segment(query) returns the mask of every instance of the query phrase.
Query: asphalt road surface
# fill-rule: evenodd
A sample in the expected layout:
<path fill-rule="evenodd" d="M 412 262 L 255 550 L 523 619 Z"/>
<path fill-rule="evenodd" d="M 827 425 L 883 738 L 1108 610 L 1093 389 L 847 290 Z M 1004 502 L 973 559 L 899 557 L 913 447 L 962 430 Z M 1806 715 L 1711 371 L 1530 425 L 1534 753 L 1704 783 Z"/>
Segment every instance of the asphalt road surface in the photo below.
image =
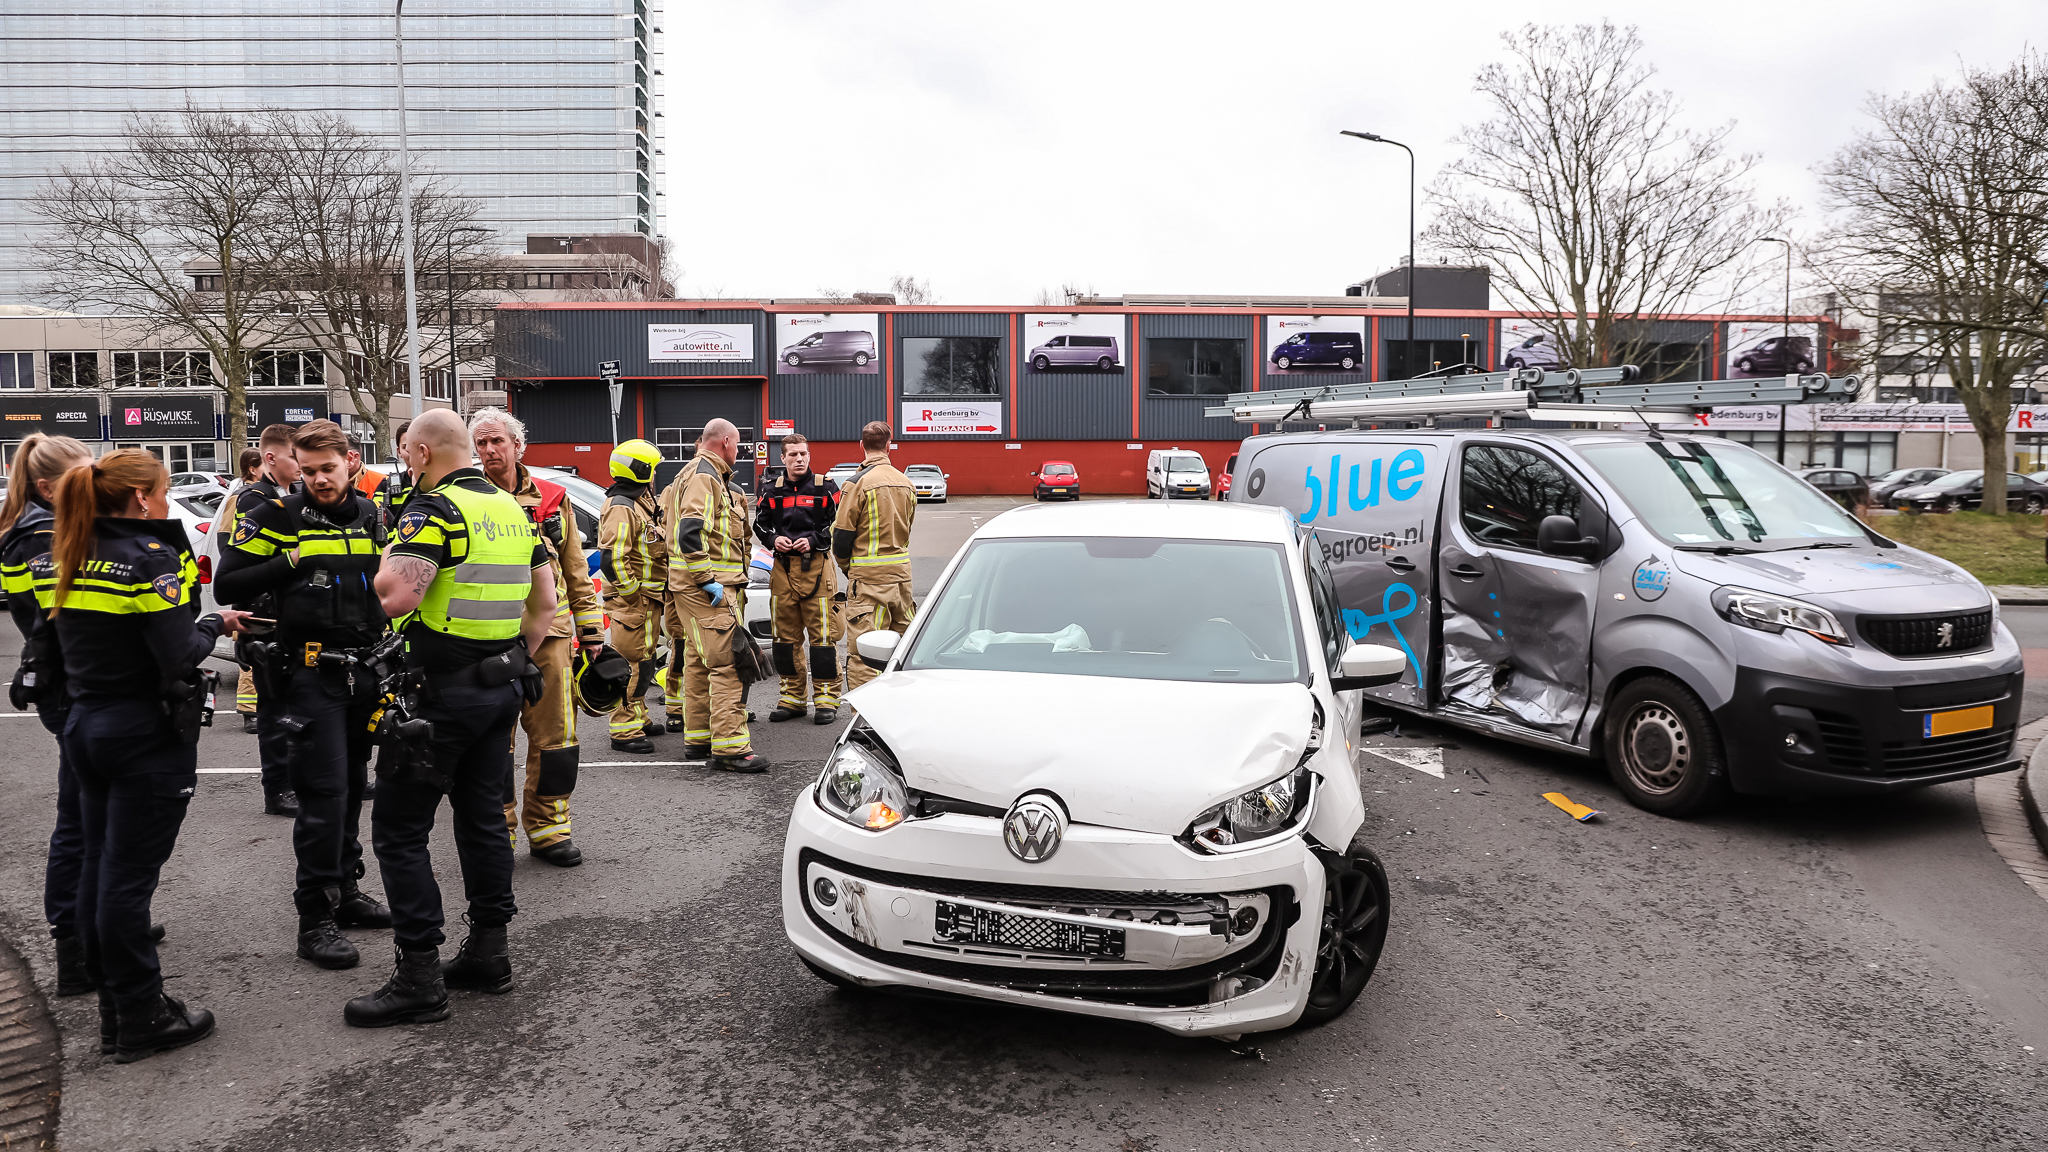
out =
<path fill-rule="evenodd" d="M 562 872 L 519 854 L 511 945 L 519 986 L 507 996 L 457 992 L 450 1022 L 377 1031 L 345 1028 L 339 1006 L 388 975 L 388 936 L 354 931 L 367 962 L 351 972 L 318 971 L 294 957 L 289 822 L 259 814 L 254 740 L 228 728 L 204 735 L 201 787 L 156 901 L 170 990 L 218 1013 L 218 1035 L 190 1048 L 123 1067 L 97 1055 L 91 997 L 55 1001 L 65 1041 L 64 1149 L 526 1148 L 857 1149 L 2028 1149 L 2048 1144 L 2048 908 L 1987 847 L 1967 783 L 1873 804 L 1742 802 L 1710 820 L 1679 824 L 1632 810 L 1589 764 L 1412 723 L 1359 755 L 1372 835 L 1395 880 L 1392 929 L 1381 969 L 1352 1012 L 1329 1026 L 1218 1042 L 1052 1014 L 832 991 L 795 962 L 778 922 L 777 862 L 789 806 L 815 776 L 835 729 L 758 723 L 757 746 L 779 762 L 768 776 L 737 777 L 679 765 L 679 735 L 648 759 L 609 753 L 600 720 L 588 719 L 573 827 L 587 864 Z M 17 718 L 0 777 L 12 797 L 0 825 L 19 849 L 0 858 L 0 923 L 50 985 L 50 954 L 40 926 L 41 851 L 54 801 L 54 752 L 33 719 Z M 921 584 L 996 501 L 921 509 L 916 550 Z M 1579 825 L 1538 797 L 1559 789 L 1607 814 Z M 446 833 L 434 844 L 445 892 L 460 892 Z M 2048 641 L 2048 610 L 2022 625 Z"/>

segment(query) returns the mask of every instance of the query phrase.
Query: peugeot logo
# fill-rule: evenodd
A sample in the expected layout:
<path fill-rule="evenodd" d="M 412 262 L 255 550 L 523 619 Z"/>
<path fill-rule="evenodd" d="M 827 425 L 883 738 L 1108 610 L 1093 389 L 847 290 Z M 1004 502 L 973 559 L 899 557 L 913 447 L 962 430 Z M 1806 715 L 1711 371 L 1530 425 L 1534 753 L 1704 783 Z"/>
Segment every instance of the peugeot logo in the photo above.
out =
<path fill-rule="evenodd" d="M 1936 641 L 1936 647 L 1945 649 L 1953 646 L 1955 635 L 1955 626 L 1953 622 L 1943 622 L 1938 625 Z"/>
<path fill-rule="evenodd" d="M 1048 860 L 1059 849 L 1067 824 L 1066 814 L 1055 798 L 1045 793 L 1032 793 L 1021 797 L 1013 803 L 1004 820 L 1004 841 L 1009 851 L 1021 861 L 1032 863 Z"/>

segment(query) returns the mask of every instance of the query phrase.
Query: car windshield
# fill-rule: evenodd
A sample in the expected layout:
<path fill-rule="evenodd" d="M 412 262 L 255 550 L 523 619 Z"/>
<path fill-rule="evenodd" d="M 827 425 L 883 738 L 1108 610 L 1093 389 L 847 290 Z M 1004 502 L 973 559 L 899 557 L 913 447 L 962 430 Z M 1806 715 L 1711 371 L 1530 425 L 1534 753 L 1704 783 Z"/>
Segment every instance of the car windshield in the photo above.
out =
<path fill-rule="evenodd" d="M 1201 457 L 1195 456 L 1171 456 L 1166 459 L 1165 464 L 1166 469 L 1171 472 L 1193 472 L 1205 470 L 1205 465 Z"/>
<path fill-rule="evenodd" d="M 1957 489 L 1973 487 L 1981 482 L 1983 472 L 1976 470 L 1953 472 L 1928 482 L 1929 487 L 1944 489 Z"/>
<path fill-rule="evenodd" d="M 1626 443 L 1588 444 L 1580 448 L 1581 455 L 1607 478 L 1656 534 L 1680 546 L 1732 544 L 1746 548 L 1795 547 L 1814 539 L 1868 540 L 1859 523 L 1832 500 L 1751 450 L 1738 444 L 1669 439 Z"/>
<path fill-rule="evenodd" d="M 1075 474 L 1074 466 L 1063 464 L 1050 464 L 1043 467 L 1043 474 L 1050 476 L 1066 476 Z"/>
<path fill-rule="evenodd" d="M 1877 478 L 1874 482 L 1878 483 L 1897 482 L 1908 478 L 1918 471 L 1917 469 L 1896 469 Z"/>
<path fill-rule="evenodd" d="M 1092 538 L 989 539 L 973 543 L 932 605 L 920 610 L 921 626 L 904 668 L 971 669 L 1181 681 L 1275 683 L 1299 679 L 1303 670 L 1293 597 L 1281 545 L 1149 538 Z"/>
<path fill-rule="evenodd" d="M 939 474 L 940 470 L 937 466 L 927 465 L 913 465 L 908 468 L 907 472 L 914 473 Z"/>
<path fill-rule="evenodd" d="M 178 498 L 176 502 L 189 512 L 202 518 L 211 518 L 217 514 L 225 498 L 225 494 L 199 494 Z"/>

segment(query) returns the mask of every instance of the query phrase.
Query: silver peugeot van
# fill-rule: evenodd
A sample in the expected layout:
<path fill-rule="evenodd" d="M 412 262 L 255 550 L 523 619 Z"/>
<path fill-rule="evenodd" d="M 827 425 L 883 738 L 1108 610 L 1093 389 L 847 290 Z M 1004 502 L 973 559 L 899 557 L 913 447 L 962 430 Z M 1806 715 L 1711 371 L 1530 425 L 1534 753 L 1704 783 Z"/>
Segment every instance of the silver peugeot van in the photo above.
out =
<path fill-rule="evenodd" d="M 1956 565 L 1885 539 L 1779 465 L 1740 444 L 1713 437 L 1609 431 L 1416 430 L 1263 435 L 1243 441 L 1229 498 L 1282 506 L 1314 533 L 1334 577 L 1350 636 L 1399 646 L 1410 664 L 1403 682 L 1367 692 L 1375 702 L 1527 744 L 1604 759 L 1619 788 L 1639 807 L 1675 817 L 1703 812 L 1730 793 L 1871 795 L 2014 769 L 2023 657 L 1986 588 Z"/>

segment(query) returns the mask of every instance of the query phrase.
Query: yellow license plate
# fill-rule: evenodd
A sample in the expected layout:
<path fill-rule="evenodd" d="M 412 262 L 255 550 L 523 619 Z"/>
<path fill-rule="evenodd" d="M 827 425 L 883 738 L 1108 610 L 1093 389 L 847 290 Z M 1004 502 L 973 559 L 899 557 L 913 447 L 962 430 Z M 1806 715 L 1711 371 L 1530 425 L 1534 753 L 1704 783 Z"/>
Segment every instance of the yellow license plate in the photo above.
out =
<path fill-rule="evenodd" d="M 1923 737 L 1932 738 L 1987 729 L 1993 726 L 1993 706 L 1987 705 L 1973 708 L 1927 714 L 1923 719 Z"/>

